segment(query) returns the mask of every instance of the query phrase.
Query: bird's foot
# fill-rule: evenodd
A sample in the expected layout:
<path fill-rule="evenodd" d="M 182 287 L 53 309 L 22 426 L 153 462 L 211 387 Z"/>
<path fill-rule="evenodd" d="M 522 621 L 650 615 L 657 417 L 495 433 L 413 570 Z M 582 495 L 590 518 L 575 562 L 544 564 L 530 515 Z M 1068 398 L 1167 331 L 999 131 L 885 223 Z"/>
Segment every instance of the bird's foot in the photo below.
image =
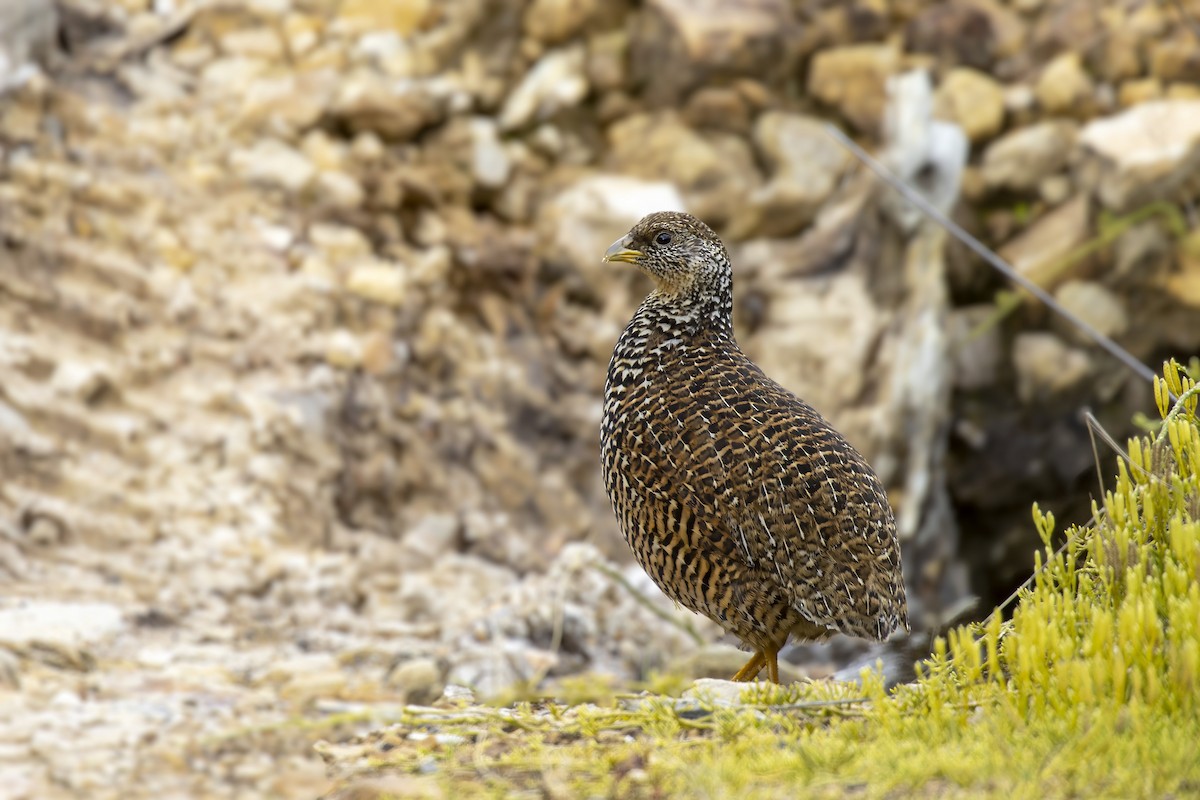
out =
<path fill-rule="evenodd" d="M 747 682 L 755 680 L 762 669 L 766 665 L 768 680 L 779 685 L 778 655 L 779 647 L 775 646 L 769 646 L 758 650 L 749 660 L 730 680 L 736 682 Z"/>

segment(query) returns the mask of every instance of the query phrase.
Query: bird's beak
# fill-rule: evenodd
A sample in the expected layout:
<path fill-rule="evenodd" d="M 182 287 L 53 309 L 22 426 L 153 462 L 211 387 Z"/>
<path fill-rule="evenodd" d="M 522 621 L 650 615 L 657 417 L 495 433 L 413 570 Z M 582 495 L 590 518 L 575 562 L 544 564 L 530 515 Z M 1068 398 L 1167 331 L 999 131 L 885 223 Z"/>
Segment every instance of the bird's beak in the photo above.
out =
<path fill-rule="evenodd" d="M 641 251 L 629 248 L 629 236 L 626 235 L 613 243 L 607 250 L 603 259 L 606 262 L 614 262 L 637 263 L 637 260 L 643 255 Z"/>

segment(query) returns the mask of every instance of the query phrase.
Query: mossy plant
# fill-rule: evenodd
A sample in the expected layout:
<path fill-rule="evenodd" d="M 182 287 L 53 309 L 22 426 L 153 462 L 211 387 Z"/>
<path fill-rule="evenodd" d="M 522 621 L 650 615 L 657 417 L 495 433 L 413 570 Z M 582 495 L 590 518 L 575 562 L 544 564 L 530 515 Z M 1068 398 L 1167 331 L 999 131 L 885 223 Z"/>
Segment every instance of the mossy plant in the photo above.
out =
<path fill-rule="evenodd" d="M 1091 522 L 1056 536 L 1053 516 L 1034 508 L 1034 522 L 1044 546 L 1034 557 L 1034 574 L 1007 621 L 998 612 L 985 622 L 952 630 L 919 667 L 917 682 L 886 691 L 879 675 L 865 670 L 860 683 L 815 682 L 788 686 L 750 685 L 733 707 L 647 694 L 619 697 L 607 704 L 525 703 L 506 708 L 410 709 L 399 724 L 360 740 L 332 762 L 342 765 L 345 787 L 368 775 L 403 774 L 458 797 L 524 796 L 583 797 L 1026 797 L 1158 797 L 1200 794 L 1200 425 L 1196 419 L 1197 383 L 1172 361 L 1155 387 L 1162 424 L 1156 436 L 1130 440 L 1127 460 L 1118 460 L 1115 483 L 1095 507 Z"/>

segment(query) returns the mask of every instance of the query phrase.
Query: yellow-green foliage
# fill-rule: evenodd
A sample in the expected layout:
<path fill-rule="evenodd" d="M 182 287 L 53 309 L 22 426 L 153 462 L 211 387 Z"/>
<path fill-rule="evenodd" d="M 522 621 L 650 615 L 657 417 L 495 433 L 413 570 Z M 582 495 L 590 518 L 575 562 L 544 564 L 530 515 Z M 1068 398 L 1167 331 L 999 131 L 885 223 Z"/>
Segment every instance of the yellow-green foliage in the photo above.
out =
<path fill-rule="evenodd" d="M 457 735 L 449 744 L 391 747 L 371 762 L 370 771 L 426 772 L 427 789 L 463 796 L 662 797 L 979 797 L 1157 797 L 1200 794 L 1200 427 L 1195 412 L 1200 389 L 1172 362 L 1155 388 L 1163 423 L 1156 436 L 1133 440 L 1091 522 L 1055 541 L 1053 516 L 1033 510 L 1045 548 L 1034 556 L 1036 575 L 1005 622 L 998 613 L 984 623 L 953 630 L 920 668 L 918 682 L 887 692 L 877 674 L 864 673 L 862 684 L 811 683 L 787 687 L 755 685 L 743 693 L 741 708 L 702 708 L 657 696 L 607 705 L 525 704 L 513 708 L 464 710 L 453 724 L 411 716 L 383 735 L 408 743 L 413 731 L 451 731 Z"/>

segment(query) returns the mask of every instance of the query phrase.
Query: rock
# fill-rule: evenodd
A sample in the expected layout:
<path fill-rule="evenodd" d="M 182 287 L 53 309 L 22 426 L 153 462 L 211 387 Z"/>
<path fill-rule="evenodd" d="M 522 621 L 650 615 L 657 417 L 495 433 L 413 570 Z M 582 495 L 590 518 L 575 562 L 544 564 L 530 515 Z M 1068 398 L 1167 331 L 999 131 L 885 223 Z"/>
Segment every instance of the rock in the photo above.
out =
<path fill-rule="evenodd" d="M 1018 237 L 1004 245 L 999 252 L 1017 271 L 1044 288 L 1051 288 L 1085 265 L 1082 260 L 1066 266 L 1062 260 L 1090 237 L 1090 218 L 1088 196 L 1081 192 L 1071 200 L 1043 215 Z"/>
<path fill-rule="evenodd" d="M 609 120 L 624 113 L 623 109 L 629 101 L 622 90 L 627 80 L 628 37 L 623 29 L 596 33 L 588 37 L 588 51 L 586 67 L 587 78 L 593 90 L 598 93 L 609 93 L 602 96 L 601 103 L 607 101 L 616 107 L 615 113 L 606 114 L 601 107 L 599 111 L 600 118 Z"/>
<path fill-rule="evenodd" d="M 425 566 L 433 564 L 435 560 L 445 554 L 454 550 L 463 525 L 455 514 L 435 513 L 423 516 L 408 530 L 402 541 L 403 550 L 412 564 Z"/>
<path fill-rule="evenodd" d="M 1190 83 L 1173 83 L 1167 87 L 1166 96 L 1167 99 L 1192 100 L 1200 99 L 1200 84 Z"/>
<path fill-rule="evenodd" d="M 1200 50 L 1197 46 L 1195 32 L 1181 25 L 1172 37 L 1151 44 L 1150 59 L 1150 74 L 1166 82 L 1177 81 L 1200 82 Z"/>
<path fill-rule="evenodd" d="M 953 309 L 947 319 L 948 339 L 951 343 L 951 353 L 954 362 L 952 376 L 955 388 L 966 391 L 978 391 L 994 386 L 998 379 L 1004 353 L 999 320 L 995 318 L 998 308 L 993 304 L 977 304 Z"/>
<path fill-rule="evenodd" d="M 113 378 L 106 366 L 101 364 L 75 361 L 62 361 L 57 365 L 53 375 L 51 384 L 55 390 L 65 396 L 87 403 L 91 403 L 108 390 L 114 387 Z"/>
<path fill-rule="evenodd" d="M 329 75 L 317 74 L 300 77 L 292 76 L 273 76 L 258 78 L 245 85 L 241 95 L 240 122 L 249 128 L 268 122 L 274 133 L 303 131 L 317 123 L 336 88 Z"/>
<path fill-rule="evenodd" d="M 334 366 L 345 369 L 354 369 L 360 366 L 363 360 L 363 344 L 351 331 L 340 329 L 331 334 L 327 340 L 325 355 L 326 361 Z"/>
<path fill-rule="evenodd" d="M 1200 170 L 1200 100 L 1169 99 L 1144 103 L 1109 117 L 1093 120 L 1080 132 L 1079 141 L 1086 158 L 1079 170 L 1086 184 L 1094 187 L 1101 202 L 1114 212 L 1122 212 L 1161 198 L 1169 197 Z"/>
<path fill-rule="evenodd" d="M 708 678 L 702 678 L 695 681 L 692 686 L 683 693 L 683 700 L 694 700 L 706 705 L 725 707 L 734 707 L 744 705 L 742 697 L 751 684 L 727 680 Z"/>
<path fill-rule="evenodd" d="M 601 6 L 600 0 L 532 0 L 525 9 L 522 20 L 524 32 L 529 37 L 550 45 L 560 44 L 572 38 L 582 31 Z"/>
<path fill-rule="evenodd" d="M 18 692 L 21 687 L 21 664 L 16 654 L 6 648 L 0 647 L 0 690 Z"/>
<path fill-rule="evenodd" d="M 371 244 L 360 230 L 348 226 L 329 223 L 316 223 L 309 228 L 308 237 L 312 244 L 331 260 L 339 262 L 366 258 L 372 255 Z"/>
<path fill-rule="evenodd" d="M 354 65 L 368 68 L 372 73 L 378 73 L 391 78 L 406 80 L 417 78 L 423 71 L 418 57 L 414 51 L 412 40 L 392 30 L 378 30 L 367 32 L 360 36 L 348 56 Z"/>
<path fill-rule="evenodd" d="M 406 356 L 405 345 L 399 342 L 395 342 L 387 332 L 381 331 L 372 331 L 363 338 L 362 367 L 367 373 L 379 377 L 386 376 L 407 360 Z"/>
<path fill-rule="evenodd" d="M 325 114 L 328 123 L 335 126 L 343 125 L 355 133 L 372 132 L 386 139 L 407 140 L 444 119 L 454 89 L 445 79 L 387 81 L 381 76 L 370 74 L 352 74 L 342 83 Z"/>
<path fill-rule="evenodd" d="M 1117 295 L 1099 283 L 1082 280 L 1071 280 L 1062 284 L 1055 292 L 1055 297 L 1061 305 L 1102 334 L 1111 338 L 1118 336 L 1128 329 L 1128 316 L 1123 303 Z M 1066 336 L 1081 344 L 1089 344 L 1094 340 L 1065 320 L 1055 317 L 1055 323 Z"/>
<path fill-rule="evenodd" d="M 497 125 L 492 119 L 485 117 L 475 117 L 470 120 L 471 152 L 471 167 L 472 175 L 476 183 L 486 188 L 495 189 L 502 187 L 507 181 L 512 169 L 512 164 L 507 152 L 499 138 Z"/>
<path fill-rule="evenodd" d="M 32 647 L 62 647 L 73 648 L 96 645 L 119 633 L 124 627 L 123 615 L 118 607 L 107 603 L 74 603 L 50 601 L 20 601 L 6 600 L 4 608 L 0 608 L 0 646 L 22 652 Z"/>
<path fill-rule="evenodd" d="M 447 688 L 443 678 L 443 672 L 437 661 L 429 657 L 416 657 L 400 663 L 390 669 L 385 679 L 386 684 L 402 693 L 404 703 L 427 705 L 438 699 Z"/>
<path fill-rule="evenodd" d="M 1005 111 L 1012 119 L 1013 127 L 1027 125 L 1036 109 L 1036 95 L 1031 87 L 1023 84 L 1004 86 L 1004 97 Z"/>
<path fill-rule="evenodd" d="M 900 52 L 892 44 L 862 44 L 820 51 L 812 58 L 807 84 L 808 92 L 825 104 L 832 106 L 860 131 L 871 134 L 878 134 L 887 97 L 886 84 L 888 77 L 900 69 Z"/>
<path fill-rule="evenodd" d="M 220 48 L 225 54 L 274 61 L 280 60 L 283 55 L 283 43 L 278 33 L 270 28 L 244 28 L 230 31 L 219 38 Z"/>
<path fill-rule="evenodd" d="M 38 0 L 7 0 L 0 4 L 0 94 L 12 87 L 20 85 L 32 77 L 35 71 L 31 64 L 35 61 L 45 57 L 53 51 L 58 23 L 58 17 L 55 4 L 42 2 Z"/>
<path fill-rule="evenodd" d="M 1179 302 L 1193 308 L 1200 308 L 1200 231 L 1192 230 L 1182 241 L 1179 248 L 1179 268 L 1166 275 L 1163 282 L 1168 293 Z"/>
<path fill-rule="evenodd" d="M 702 85 L 717 85 L 739 76 L 751 76 L 769 82 L 789 75 L 795 59 L 791 42 L 797 39 L 796 23 L 791 4 L 783 0 L 648 0 L 637 24 L 632 27 L 629 62 L 633 81 L 641 86 L 652 108 L 675 106 L 691 90 Z"/>
<path fill-rule="evenodd" d="M 272 139 L 258 141 L 251 149 L 234 151 L 230 157 L 230 166 L 247 182 L 265 187 L 281 189 L 294 194 L 304 189 L 316 176 L 316 167 L 301 153 L 280 141 Z"/>
<path fill-rule="evenodd" d="M 1091 79 L 1084 70 L 1080 56 L 1077 52 L 1068 52 L 1057 57 L 1044 68 L 1035 88 L 1036 97 L 1043 109 L 1050 114 L 1084 116 L 1094 107 L 1094 89 Z"/>
<path fill-rule="evenodd" d="M 585 50 L 582 44 L 577 44 L 551 51 L 541 58 L 508 96 L 499 115 L 500 130 L 509 131 L 542 121 L 563 109 L 571 107 L 580 102 L 588 94 L 588 85 L 584 72 Z"/>
<path fill-rule="evenodd" d="M 1000 131 L 1003 125 L 1005 113 L 1004 91 L 1002 86 L 988 75 L 969 68 L 957 67 L 950 70 L 941 81 L 935 96 L 935 114 L 938 118 L 958 123 L 972 143 L 988 139 Z"/>
<path fill-rule="evenodd" d="M 774 237 L 791 235 L 810 223 L 850 164 L 851 155 L 827 134 L 823 122 L 807 116 L 785 112 L 770 111 L 761 115 L 755 124 L 753 136 L 761 158 L 769 169 L 770 181 L 752 194 L 747 216 L 735 216 L 730 235 L 736 238 L 751 235 Z"/>
<path fill-rule="evenodd" d="M 321 171 L 317 176 L 315 187 L 315 193 L 318 199 L 334 208 L 350 210 L 360 208 L 363 204 L 365 197 L 364 190 L 357 180 L 349 174 L 340 170 Z"/>
<path fill-rule="evenodd" d="M 743 93 L 734 88 L 724 87 L 707 87 L 696 90 L 690 97 L 684 111 L 684 115 L 689 125 L 699 128 L 712 128 L 744 134 L 750 132 L 751 122 L 751 109 Z"/>
<path fill-rule="evenodd" d="M 1071 347 L 1053 334 L 1042 332 L 1023 332 L 1016 336 L 1013 349 L 1013 364 L 1017 377 L 1017 393 L 1022 402 L 1028 403 L 1048 399 L 1067 390 L 1081 382 L 1090 372 L 1090 359 L 1085 351 Z"/>
<path fill-rule="evenodd" d="M 406 36 L 412 34 L 429 16 L 434 4 L 433 0 L 391 0 L 384 2 L 377 0 L 344 0 L 337 5 L 338 23 L 350 31 L 368 32 L 384 29 Z"/>
<path fill-rule="evenodd" d="M 408 295 L 406 277 L 399 265 L 378 261 L 357 265 L 350 273 L 346 282 L 346 289 L 352 293 L 373 301 L 392 306 L 400 306 Z"/>
<path fill-rule="evenodd" d="M 1102 41 L 1109 33 L 1106 22 L 1111 22 L 1118 12 L 1111 7 L 1103 12 L 1090 0 L 1057 0 L 1032 22 L 1032 30 L 1024 45 L 1026 52 L 1046 59 L 1056 54 L 1086 49 Z"/>
<path fill-rule="evenodd" d="M 1111 83 L 1135 79 L 1142 73 L 1141 43 L 1137 32 L 1124 26 L 1111 26 L 1097 44 L 1087 50 L 1087 66 L 1098 79 Z"/>
<path fill-rule="evenodd" d="M 719 132 L 701 134 L 691 129 L 674 113 L 630 115 L 609 128 L 609 161 L 616 170 L 648 179 L 672 181 L 682 193 L 689 211 L 718 228 L 747 203 L 751 193 L 761 185 L 761 177 L 750 149 L 741 137 Z"/>
<path fill-rule="evenodd" d="M 969 156 L 970 145 L 965 133 L 956 123 L 934 120 L 934 97 L 930 74 L 918 68 L 893 77 L 888 82 L 888 105 L 885 111 L 883 132 L 884 144 L 880 157 L 900 179 L 920 191 L 927 201 L 944 214 L 949 214 L 959 197 L 964 169 Z M 903 231 L 912 232 L 924 217 L 918 209 L 895 193 L 887 193 L 881 200 L 881 209 L 891 217 Z"/>
<path fill-rule="evenodd" d="M 1177 247 L 1175 237 L 1167 232 L 1159 219 L 1152 217 L 1125 229 L 1118 237 L 1113 250 L 1111 275 L 1119 279 L 1137 281 L 1141 276 L 1160 275 L 1169 270 Z M 1188 251 L 1186 235 L 1178 248 L 1181 259 Z"/>
<path fill-rule="evenodd" d="M 1035 189 L 1046 176 L 1056 173 L 1066 165 L 1076 134 L 1075 125 L 1062 121 L 1047 121 L 1014 131 L 993 142 L 983 154 L 982 172 L 985 183 L 990 190 L 1003 189 L 1026 191 Z"/>
<path fill-rule="evenodd" d="M 1123 81 L 1118 90 L 1118 102 L 1121 107 L 1126 108 L 1160 98 L 1163 94 L 1163 87 L 1160 80 L 1152 77 L 1141 79 Z"/>
<path fill-rule="evenodd" d="M 1025 45 L 1027 38 L 1025 26 L 1020 17 L 997 3 L 986 0 L 966 0 L 962 2 L 940 3 L 924 5 L 905 28 L 904 48 L 907 52 L 933 54 L 943 65 L 968 67 L 988 72 L 995 61 L 1012 55 Z"/>
<path fill-rule="evenodd" d="M 1057 174 L 1048 176 L 1039 183 L 1038 194 L 1047 205 L 1051 207 L 1060 205 L 1072 195 L 1074 187 L 1068 175 Z"/>
<path fill-rule="evenodd" d="M 293 674 L 285 680 L 278 690 L 281 698 L 302 707 L 312 705 L 317 701 L 341 697 L 347 693 L 348 684 L 346 672 L 334 664 L 324 669 L 314 668 Z"/>
<path fill-rule="evenodd" d="M 454 684 L 447 684 L 439 701 L 452 706 L 459 705 L 473 705 L 476 701 L 475 692 L 470 687 Z"/>

